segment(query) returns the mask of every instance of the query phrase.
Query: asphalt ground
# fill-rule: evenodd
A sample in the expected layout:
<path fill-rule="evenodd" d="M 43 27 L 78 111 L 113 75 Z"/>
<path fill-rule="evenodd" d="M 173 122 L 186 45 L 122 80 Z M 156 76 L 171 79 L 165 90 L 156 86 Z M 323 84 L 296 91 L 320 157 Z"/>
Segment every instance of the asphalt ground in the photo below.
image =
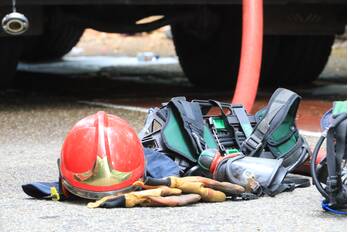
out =
<path fill-rule="evenodd" d="M 313 186 L 305 189 L 297 189 L 293 192 L 283 193 L 273 198 L 265 197 L 250 201 L 229 201 L 221 203 L 201 203 L 190 206 L 175 208 L 143 208 L 121 209 L 88 209 L 85 202 L 59 202 L 33 199 L 24 194 L 21 189 L 22 184 L 38 181 L 57 181 L 58 173 L 56 161 L 60 154 L 61 145 L 67 132 L 80 119 L 101 110 L 114 114 L 126 119 L 138 130 L 142 127 L 145 114 L 133 111 L 88 106 L 71 101 L 54 98 L 20 97 L 15 100 L 7 100 L 2 97 L 0 120 L 1 124 L 0 139 L 0 153 L 2 157 L 0 164 L 1 193 L 0 204 L 0 231 L 7 231 L 173 231 L 346 231 L 346 218 L 325 213 L 319 205 L 322 198 Z"/>
<path fill-rule="evenodd" d="M 321 208 L 320 203 L 322 198 L 314 186 L 278 195 L 274 198 L 266 197 L 251 201 L 228 201 L 221 203 L 201 203 L 190 206 L 175 208 L 92 209 L 86 207 L 87 202 L 57 202 L 32 199 L 21 190 L 21 185 L 37 181 L 57 181 L 58 171 L 56 161 L 60 154 L 61 145 L 69 129 L 80 119 L 101 110 L 117 115 L 127 120 L 138 132 L 141 128 L 146 115 L 143 111 L 148 107 L 156 106 L 176 95 L 185 95 L 191 98 L 201 98 L 230 99 L 231 92 L 214 92 L 208 89 L 195 89 L 183 77 L 177 64 L 162 66 L 153 66 L 150 70 L 146 68 L 126 67 L 119 69 L 112 67 L 103 67 L 95 71 L 81 71 L 90 68 L 82 65 L 84 58 L 80 58 L 80 72 L 60 74 L 50 71 L 44 72 L 35 65 L 22 66 L 22 71 L 17 75 L 15 89 L 0 92 L 0 153 L 3 159 L 0 163 L 0 231 L 216 231 L 347 231 L 347 218 L 326 213 Z M 342 65 L 342 59 L 346 64 L 346 58 L 337 56 L 331 59 L 332 65 L 328 66 L 320 80 L 311 85 L 290 88 L 304 96 L 299 114 L 299 129 L 315 133 L 306 136 L 311 145 L 315 144 L 318 134 L 318 124 L 321 114 L 331 106 L 331 100 L 346 99 L 346 67 L 337 71 Z M 257 104 L 259 108 L 265 104 L 273 89 L 261 88 Z M 306 127 L 307 123 L 302 120 L 303 115 L 310 115 L 307 121 L 315 121 L 316 127 Z M 56 66 L 56 70 L 63 70 L 69 62 L 65 62 L 63 66 Z"/>

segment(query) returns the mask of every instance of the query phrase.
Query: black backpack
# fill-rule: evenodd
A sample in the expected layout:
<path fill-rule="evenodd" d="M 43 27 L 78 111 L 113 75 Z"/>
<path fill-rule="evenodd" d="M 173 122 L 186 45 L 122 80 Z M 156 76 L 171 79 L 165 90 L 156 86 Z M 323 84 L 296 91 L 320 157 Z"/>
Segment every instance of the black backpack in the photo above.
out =
<path fill-rule="evenodd" d="M 342 102 L 335 102 L 333 109 L 327 112 L 322 119 L 322 126 L 323 132 L 313 152 L 313 156 L 311 160 L 311 174 L 313 179 L 313 183 L 325 199 L 322 203 L 323 209 L 338 214 L 346 214 L 347 202 L 347 110 L 346 101 Z M 326 157 L 321 161 L 319 165 L 316 165 L 316 161 L 318 156 L 319 151 L 325 139 L 326 139 Z M 338 210 L 344 210 L 342 211 L 336 211 Z"/>

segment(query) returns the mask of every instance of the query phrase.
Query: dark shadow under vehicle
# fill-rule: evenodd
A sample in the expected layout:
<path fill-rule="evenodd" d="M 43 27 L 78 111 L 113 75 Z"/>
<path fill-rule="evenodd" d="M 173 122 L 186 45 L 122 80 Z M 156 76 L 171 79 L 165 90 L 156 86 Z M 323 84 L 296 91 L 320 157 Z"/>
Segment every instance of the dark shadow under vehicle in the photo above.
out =
<path fill-rule="evenodd" d="M 186 75 L 194 85 L 207 87 L 224 88 L 230 86 L 235 82 L 238 70 L 241 44 L 241 31 L 242 9 L 240 0 L 215 0 L 209 2 L 202 0 L 154 0 L 150 1 L 140 0 L 103 0 L 99 1 L 85 0 L 68 1 L 64 0 L 51 0 L 47 1 L 33 0 L 22 0 L 17 2 L 17 10 L 27 17 L 30 27 L 27 31 L 19 35 L 10 35 L 4 31 L 0 31 L 0 88 L 6 88 L 10 86 L 19 61 L 32 62 L 39 62 L 59 59 L 71 50 L 76 44 L 86 28 L 92 28 L 100 31 L 116 33 L 133 33 L 151 31 L 166 25 L 171 25 L 175 47 L 181 65 Z M 264 41 L 261 80 L 262 84 L 280 85 L 309 83 L 316 79 L 324 68 L 329 56 L 335 35 L 343 32 L 346 25 L 346 1 L 340 0 L 323 0 L 279 1 L 265 0 L 264 5 Z M 12 11 L 11 0 L 7 0 L 0 3 L 0 20 Z M 163 17 L 147 23 L 138 23 L 142 19 L 155 15 Z"/>

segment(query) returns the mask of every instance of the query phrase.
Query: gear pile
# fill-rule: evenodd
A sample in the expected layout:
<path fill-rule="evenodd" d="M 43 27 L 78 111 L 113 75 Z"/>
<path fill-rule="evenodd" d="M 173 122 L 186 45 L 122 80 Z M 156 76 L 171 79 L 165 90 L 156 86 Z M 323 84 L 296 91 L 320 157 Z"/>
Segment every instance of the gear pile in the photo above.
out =
<path fill-rule="evenodd" d="M 116 116 L 100 112 L 80 120 L 67 135 L 62 148 L 61 157 L 58 161 L 59 173 L 59 181 L 50 183 L 39 182 L 23 185 L 23 191 L 30 196 L 41 199 L 70 200 L 81 198 L 92 200 L 88 205 L 89 208 L 107 208 L 124 207 L 128 208 L 137 206 L 156 207 L 165 206 L 169 207 L 189 205 L 200 201 L 209 202 L 219 202 L 238 199 L 246 200 L 255 199 L 263 195 L 273 196 L 286 191 L 291 191 L 299 187 L 307 187 L 311 184 L 307 178 L 289 176 L 289 174 L 304 163 L 312 154 L 304 137 L 300 135 L 295 122 L 298 107 L 301 97 L 288 89 L 277 89 L 266 106 L 254 115 L 248 114 L 242 105 L 234 105 L 213 100 L 198 100 L 188 101 L 183 97 L 176 97 L 159 108 L 150 109 L 143 130 L 137 135 L 127 122 Z M 316 185 L 324 197 L 323 207 L 332 211 L 346 206 L 346 146 L 347 142 L 346 119 L 346 111 L 337 113 L 336 107 L 330 115 L 330 122 L 315 150 L 312 162 L 312 174 Z M 316 163 L 318 150 L 327 135 L 327 158 L 323 159 L 317 168 Z"/>

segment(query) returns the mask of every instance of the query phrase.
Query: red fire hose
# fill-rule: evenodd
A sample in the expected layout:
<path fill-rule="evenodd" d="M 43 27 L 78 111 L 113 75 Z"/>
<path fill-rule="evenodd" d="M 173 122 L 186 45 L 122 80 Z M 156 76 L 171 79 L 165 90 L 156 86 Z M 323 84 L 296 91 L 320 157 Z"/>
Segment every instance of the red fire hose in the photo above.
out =
<path fill-rule="evenodd" d="M 263 0 L 243 0 L 243 14 L 242 37 L 241 56 L 237 83 L 232 103 L 237 104 L 243 104 L 248 112 L 250 112 L 253 106 L 257 93 L 260 75 L 262 54 L 263 32 Z"/>

